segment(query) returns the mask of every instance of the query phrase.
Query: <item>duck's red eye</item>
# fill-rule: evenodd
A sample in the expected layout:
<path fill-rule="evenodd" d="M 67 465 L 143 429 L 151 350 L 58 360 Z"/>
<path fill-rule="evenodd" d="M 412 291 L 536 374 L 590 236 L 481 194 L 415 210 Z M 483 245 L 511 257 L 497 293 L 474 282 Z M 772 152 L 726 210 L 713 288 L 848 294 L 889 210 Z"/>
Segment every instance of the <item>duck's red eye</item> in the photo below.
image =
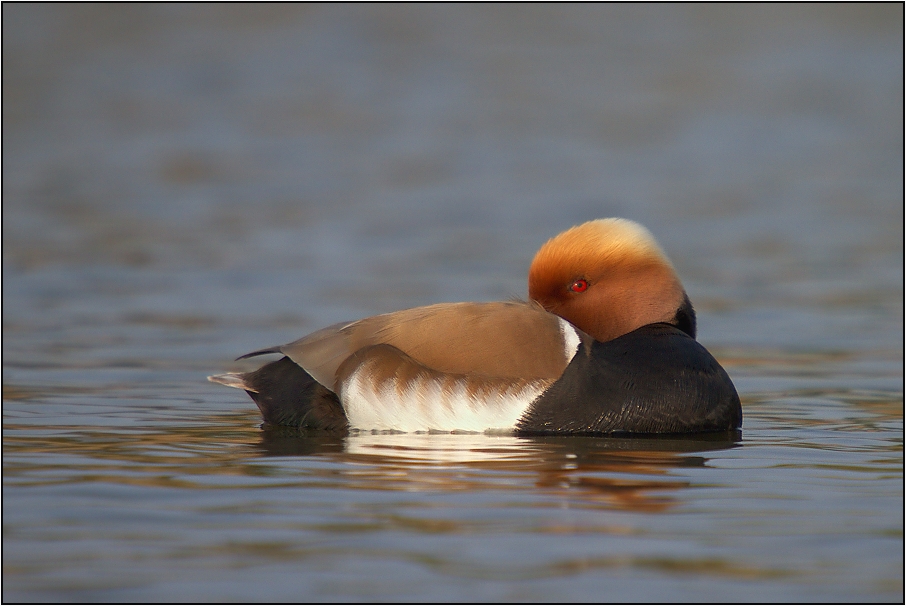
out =
<path fill-rule="evenodd" d="M 576 293 L 580 293 L 586 291 L 588 287 L 588 282 L 584 279 L 578 279 L 569 286 L 569 290 Z"/>

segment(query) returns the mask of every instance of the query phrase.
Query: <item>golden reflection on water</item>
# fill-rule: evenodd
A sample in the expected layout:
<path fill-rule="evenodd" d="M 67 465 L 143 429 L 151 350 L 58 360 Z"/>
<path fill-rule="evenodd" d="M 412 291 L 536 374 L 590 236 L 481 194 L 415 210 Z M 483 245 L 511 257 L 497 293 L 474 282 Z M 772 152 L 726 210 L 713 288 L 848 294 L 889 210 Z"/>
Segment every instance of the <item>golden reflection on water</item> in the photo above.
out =
<path fill-rule="evenodd" d="M 579 498 L 584 505 L 623 510 L 657 512 L 666 510 L 679 502 L 668 493 L 688 487 L 688 482 L 665 477 L 674 467 L 705 466 L 706 458 L 667 451 L 651 450 L 650 440 L 634 445 L 631 440 L 525 438 L 479 435 L 367 435 L 349 436 L 343 456 L 344 460 L 361 464 L 361 469 L 356 471 L 360 485 L 367 488 L 393 487 L 405 490 L 479 490 L 495 487 L 508 476 L 520 478 L 512 484 L 536 489 L 541 493 L 556 497 Z M 527 475 L 534 476 L 530 483 L 521 478 Z M 457 473 L 449 474 L 448 466 L 453 466 Z M 493 474 L 494 480 L 489 486 L 489 474 Z"/>
<path fill-rule="evenodd" d="M 431 491 L 532 490 L 554 497 L 577 499 L 586 506 L 651 513 L 664 512 L 679 503 L 676 493 L 690 486 L 687 480 L 671 477 L 671 471 L 683 467 L 705 467 L 708 459 L 699 452 L 734 447 L 736 435 L 704 439 L 538 438 L 477 434 L 355 434 L 347 436 L 308 435 L 286 428 L 258 428 L 251 422 L 255 417 L 250 411 L 217 416 L 206 424 L 156 428 L 106 430 L 87 426 L 36 427 L 14 423 L 4 423 L 4 471 L 7 484 L 30 485 L 106 482 L 128 485 L 199 489 L 233 486 L 237 477 L 255 480 L 250 487 L 327 484 L 350 489 L 418 492 Z M 314 458 L 327 464 L 306 466 L 304 470 L 282 468 L 280 461 L 301 457 Z"/>
<path fill-rule="evenodd" d="M 483 537 L 543 535 L 559 542 L 605 536 L 609 540 L 657 541 L 648 521 L 626 514 L 687 516 L 697 488 L 708 487 L 686 471 L 710 467 L 711 456 L 726 460 L 726 451 L 744 444 L 739 434 L 690 438 L 517 437 L 508 435 L 358 433 L 347 436 L 305 434 L 288 428 L 260 427 L 257 413 L 247 410 L 237 413 L 209 415 L 202 421 L 144 427 L 34 426 L 26 418 L 4 424 L 4 482 L 7 487 L 116 484 L 124 486 L 180 489 L 197 516 L 182 529 L 189 534 L 221 528 L 217 519 L 241 520 L 242 527 L 259 533 L 280 528 L 281 538 L 233 538 L 175 546 L 168 557 L 199 558 L 213 563 L 238 558 L 248 565 L 295 562 L 302 566 L 316 560 L 342 561 L 349 557 L 411 562 L 440 574 L 475 580 L 512 581 L 574 576 L 588 571 L 639 570 L 678 576 L 742 580 L 798 578 L 803 574 L 780 565 L 700 552 L 676 556 L 656 551 L 572 554 L 553 552 L 541 562 L 530 557 L 511 562 L 477 562 L 455 555 L 380 543 L 387 536 Z M 116 543 L 133 541 L 122 529 L 112 528 L 106 538 Z M 80 529 L 67 527 L 72 542 L 88 537 Z M 222 501 L 198 498 L 226 488 Z M 26 527 L 12 534 L 20 540 L 38 530 Z M 751 402 L 752 407 L 770 407 L 770 401 Z M 33 575 L 46 574 L 37 562 Z M 568 516 L 555 513 L 563 508 L 573 510 Z"/>

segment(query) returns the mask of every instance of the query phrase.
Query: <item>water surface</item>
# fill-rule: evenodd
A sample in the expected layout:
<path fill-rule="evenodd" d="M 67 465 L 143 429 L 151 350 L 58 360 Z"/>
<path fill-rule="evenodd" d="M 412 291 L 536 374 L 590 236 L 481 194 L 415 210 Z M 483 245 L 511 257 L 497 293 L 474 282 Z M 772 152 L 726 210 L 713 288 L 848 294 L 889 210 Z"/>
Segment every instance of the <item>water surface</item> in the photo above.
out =
<path fill-rule="evenodd" d="M 903 6 L 360 6 L 8 5 L 3 6 L 3 599 L 7 601 L 903 601 Z M 481 435 L 353 435 L 343 438 L 263 429 L 253 404 L 243 393 L 205 382 L 205 375 L 245 366 L 230 360 L 250 350 L 289 341 L 333 322 L 439 301 L 492 300 L 525 295 L 525 272 L 538 245 L 571 224 L 603 216 L 623 216 L 645 223 L 670 255 L 698 312 L 701 340 L 726 368 L 740 392 L 745 417 L 741 435 L 707 439 L 524 438 Z"/>

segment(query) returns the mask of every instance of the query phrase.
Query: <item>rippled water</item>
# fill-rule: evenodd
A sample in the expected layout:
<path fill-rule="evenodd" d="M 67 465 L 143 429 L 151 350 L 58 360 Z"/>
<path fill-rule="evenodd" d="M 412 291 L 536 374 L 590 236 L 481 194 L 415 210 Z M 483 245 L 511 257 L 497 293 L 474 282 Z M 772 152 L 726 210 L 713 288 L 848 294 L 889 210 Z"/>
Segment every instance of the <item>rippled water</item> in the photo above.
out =
<path fill-rule="evenodd" d="M 903 6 L 346 6 L 211 7 L 176 5 L 5 5 L 3 9 L 3 600 L 8 601 L 402 601 L 903 601 Z M 264 429 L 249 398 L 203 380 L 249 350 L 290 340 L 336 321 L 427 303 L 523 296 L 526 266 L 542 241 L 571 224 L 600 216 L 627 216 L 648 226 L 673 259 L 699 314 L 700 338 L 733 377 L 743 401 L 744 428 L 735 441 L 362 434 L 339 438 Z"/>

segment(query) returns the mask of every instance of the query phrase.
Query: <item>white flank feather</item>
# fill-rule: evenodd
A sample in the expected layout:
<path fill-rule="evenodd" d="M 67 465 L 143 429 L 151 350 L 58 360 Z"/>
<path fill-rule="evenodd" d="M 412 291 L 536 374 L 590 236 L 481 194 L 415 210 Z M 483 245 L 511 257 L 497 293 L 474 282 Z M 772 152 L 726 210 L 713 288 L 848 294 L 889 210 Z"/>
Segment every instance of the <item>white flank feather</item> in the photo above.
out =
<path fill-rule="evenodd" d="M 529 405 L 549 385 L 550 381 L 537 381 L 527 385 L 508 387 L 488 393 L 480 400 L 470 397 L 466 379 L 462 379 L 445 388 L 429 377 L 417 378 L 409 382 L 405 389 L 398 391 L 396 379 L 389 379 L 376 386 L 368 377 L 368 365 L 364 364 L 345 380 L 339 392 L 351 429 L 411 432 L 422 431 L 511 432 Z"/>

